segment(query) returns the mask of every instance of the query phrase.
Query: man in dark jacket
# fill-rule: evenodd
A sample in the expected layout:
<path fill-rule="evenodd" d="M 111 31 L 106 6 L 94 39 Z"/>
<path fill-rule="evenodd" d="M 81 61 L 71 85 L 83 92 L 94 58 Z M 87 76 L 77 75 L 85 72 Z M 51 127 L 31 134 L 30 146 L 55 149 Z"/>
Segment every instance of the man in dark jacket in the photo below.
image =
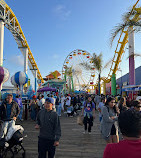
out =
<path fill-rule="evenodd" d="M 12 94 L 8 94 L 6 100 L 7 101 L 3 101 L 0 107 L 0 120 L 4 121 L 3 125 L 2 126 L 2 131 L 1 138 L 5 138 L 3 137 L 6 136 L 8 128 L 12 126 L 14 123 L 15 125 L 15 122 L 20 112 L 20 110 L 18 105 L 14 100 L 13 102 L 13 98 Z"/>
<path fill-rule="evenodd" d="M 37 123 L 35 127 L 36 129 L 40 129 L 38 144 L 38 151 L 39 155 L 38 158 L 46 158 L 46 152 L 48 152 L 48 158 L 54 158 L 55 153 L 55 149 L 59 144 L 59 140 L 61 136 L 61 132 L 60 121 L 58 116 L 56 112 L 54 112 L 52 108 L 53 104 L 52 100 L 49 98 L 47 98 L 45 103 L 44 105 L 45 109 L 39 111 L 37 118 Z"/>

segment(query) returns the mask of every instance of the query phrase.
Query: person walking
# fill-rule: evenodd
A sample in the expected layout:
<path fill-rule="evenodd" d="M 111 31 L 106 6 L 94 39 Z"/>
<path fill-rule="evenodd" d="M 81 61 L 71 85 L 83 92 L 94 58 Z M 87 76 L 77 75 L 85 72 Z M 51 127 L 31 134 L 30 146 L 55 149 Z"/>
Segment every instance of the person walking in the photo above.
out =
<path fill-rule="evenodd" d="M 55 149 L 59 144 L 59 140 L 61 136 L 61 130 L 60 121 L 58 116 L 56 112 L 53 111 L 53 103 L 54 103 L 52 99 L 48 98 L 46 100 L 44 105 L 45 109 L 39 111 L 37 118 L 37 124 L 35 125 L 35 129 L 40 129 L 38 141 L 38 158 L 46 158 L 46 154 L 48 151 L 48 158 L 54 158 L 55 153 Z"/>
<path fill-rule="evenodd" d="M 21 121 L 23 121 L 22 117 L 23 115 L 23 107 L 22 100 L 20 96 L 21 95 L 17 95 L 15 99 L 14 98 L 15 102 L 19 103 L 18 104 L 20 109 L 20 114 L 18 115 L 18 119 Z"/>
<path fill-rule="evenodd" d="M 91 134 L 91 128 L 93 125 L 93 119 L 95 119 L 95 105 L 93 101 L 92 103 L 92 99 L 93 98 L 89 97 L 88 98 L 84 104 L 82 110 L 82 115 L 84 115 L 84 122 L 83 120 L 84 126 L 84 135 L 87 131 L 87 123 L 88 125 L 88 133 Z"/>
<path fill-rule="evenodd" d="M 61 106 L 63 113 L 64 111 L 64 102 L 65 98 L 62 94 L 61 97 Z"/>
<path fill-rule="evenodd" d="M 56 98 L 51 94 L 50 100 L 51 98 L 53 105 L 53 111 L 57 112 L 56 111 L 55 102 L 56 102 Z"/>
<path fill-rule="evenodd" d="M 41 100 L 40 98 L 39 104 L 40 110 L 44 108 L 45 98 L 44 100 L 44 95 L 41 95 Z"/>
<path fill-rule="evenodd" d="M 106 100 L 106 97 L 103 97 L 101 100 L 101 101 L 98 106 L 99 115 L 99 119 L 100 123 L 102 119 L 101 111 L 102 113 L 102 109 L 105 104 Z"/>
<path fill-rule="evenodd" d="M 20 109 L 18 105 L 13 99 L 13 98 L 12 94 L 8 94 L 6 98 L 6 101 L 3 101 L 0 107 L 0 120 L 4 121 L 3 122 L 2 127 L 2 132 L 0 136 L 2 138 L 4 138 L 6 135 L 8 130 L 11 126 L 15 125 L 15 121 L 16 121 L 18 116 L 20 112 Z"/>
<path fill-rule="evenodd" d="M 115 98 L 111 97 L 109 97 L 106 102 L 102 109 L 102 114 L 101 112 L 102 116 L 101 127 L 101 132 L 103 136 L 107 143 L 115 143 L 119 142 L 118 130 L 118 126 L 117 122 L 119 113 L 119 109 L 118 108 L 115 104 Z"/>
<path fill-rule="evenodd" d="M 30 115 L 32 120 L 36 121 L 36 117 L 38 112 L 38 105 L 37 100 L 35 95 L 33 95 L 32 99 L 29 105 L 30 109 Z"/>
<path fill-rule="evenodd" d="M 126 98 L 124 97 L 123 96 L 120 100 L 119 105 L 118 103 L 119 110 L 120 108 L 120 113 L 123 111 L 127 110 L 128 108 L 126 105 Z"/>

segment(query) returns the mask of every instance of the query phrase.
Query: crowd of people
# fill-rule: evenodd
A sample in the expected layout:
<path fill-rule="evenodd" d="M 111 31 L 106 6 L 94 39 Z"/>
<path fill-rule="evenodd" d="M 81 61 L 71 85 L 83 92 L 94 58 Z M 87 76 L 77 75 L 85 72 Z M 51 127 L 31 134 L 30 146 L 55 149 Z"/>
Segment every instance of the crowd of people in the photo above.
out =
<path fill-rule="evenodd" d="M 99 111 L 100 131 L 104 140 L 106 141 L 107 145 L 105 149 L 103 157 L 106 158 L 119 157 L 121 158 L 126 157 L 131 158 L 135 157 L 137 158 L 141 157 L 141 96 L 137 96 L 134 100 L 130 100 L 125 97 L 118 96 L 114 97 L 112 96 L 96 95 L 82 94 L 80 95 L 72 94 L 60 95 L 55 93 L 53 94 L 48 94 L 45 99 L 43 94 L 39 94 L 36 98 L 35 94 L 30 101 L 29 106 L 30 116 L 32 120 L 36 121 L 35 129 L 40 129 L 38 145 L 39 158 L 46 158 L 46 153 L 48 150 L 48 157 L 53 158 L 55 154 L 55 147 L 59 145 L 59 140 L 61 136 L 61 127 L 59 118 L 62 114 L 68 117 L 74 117 L 80 114 L 83 119 L 84 129 L 84 134 L 91 134 L 92 130 L 93 123 L 96 116 L 96 111 Z M 9 127 L 15 122 L 17 118 L 22 122 L 22 117 L 23 107 L 22 102 L 20 96 L 18 96 L 13 100 L 12 94 L 8 94 L 8 95 L 5 101 L 3 101 L 0 107 L 0 119 L 4 121 L 2 129 L 1 138 L 5 136 Z"/>

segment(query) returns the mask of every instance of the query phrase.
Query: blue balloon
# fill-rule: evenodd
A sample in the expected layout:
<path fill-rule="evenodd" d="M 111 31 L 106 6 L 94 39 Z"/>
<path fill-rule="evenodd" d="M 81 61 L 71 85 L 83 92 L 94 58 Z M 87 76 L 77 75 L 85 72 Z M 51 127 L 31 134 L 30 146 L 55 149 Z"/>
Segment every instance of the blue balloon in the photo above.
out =
<path fill-rule="evenodd" d="M 20 86 L 25 85 L 28 81 L 28 77 L 26 73 L 24 72 L 18 71 L 20 72 L 15 73 L 14 77 L 16 84 Z"/>

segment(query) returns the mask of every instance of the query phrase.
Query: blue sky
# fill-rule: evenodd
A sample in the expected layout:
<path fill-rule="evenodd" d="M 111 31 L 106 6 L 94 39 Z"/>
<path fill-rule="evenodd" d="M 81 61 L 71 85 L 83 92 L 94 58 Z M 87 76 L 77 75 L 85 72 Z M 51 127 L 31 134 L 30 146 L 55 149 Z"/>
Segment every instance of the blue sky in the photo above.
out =
<path fill-rule="evenodd" d="M 11 8 L 15 14 L 21 26 L 26 38 L 34 57 L 43 78 L 50 72 L 56 70 L 62 71 L 63 63 L 67 55 L 72 51 L 76 49 L 82 49 L 86 50 L 91 53 L 96 52 L 98 55 L 101 51 L 103 54 L 103 60 L 105 64 L 108 61 L 114 56 L 114 51 L 118 40 L 115 40 L 112 48 L 110 48 L 110 33 L 113 28 L 117 23 L 121 22 L 121 15 L 134 5 L 136 2 L 136 0 L 94 0 L 44 0 L 40 1 L 34 0 L 6 0 L 7 3 Z M 9 31 L 5 27 L 4 46 L 4 67 L 8 68 L 11 76 L 18 71 L 23 71 L 23 58 L 21 53 L 18 49 L 17 45 L 14 39 Z M 120 66 L 124 74 L 128 72 L 128 60 L 126 59 L 128 55 L 128 50 L 126 50 L 125 54 L 121 63 Z M 141 42 L 140 33 L 135 35 L 135 50 L 137 53 L 141 53 Z M 29 69 L 28 74 L 31 79 L 32 83 L 34 83 L 34 79 Z M 136 58 L 136 67 L 140 66 L 140 58 Z M 105 76 L 110 70 L 106 69 L 103 74 Z M 117 77 L 119 77 L 121 73 L 117 72 Z"/>

